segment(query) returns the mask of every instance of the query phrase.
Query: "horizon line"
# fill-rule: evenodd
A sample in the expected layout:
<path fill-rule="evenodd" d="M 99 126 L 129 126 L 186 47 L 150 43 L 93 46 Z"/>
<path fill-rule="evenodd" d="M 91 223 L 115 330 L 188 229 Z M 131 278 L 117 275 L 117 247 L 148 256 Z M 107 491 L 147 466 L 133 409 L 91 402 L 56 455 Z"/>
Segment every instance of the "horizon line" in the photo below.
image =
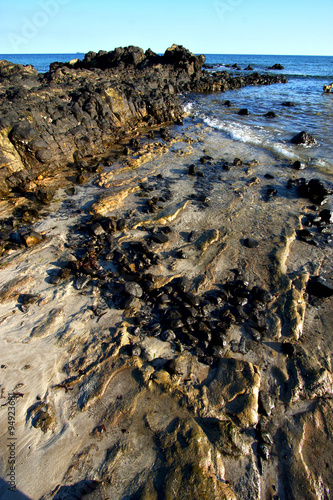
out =
<path fill-rule="evenodd" d="M 333 55 L 311 54 L 274 54 L 252 53 L 230 53 L 196 52 L 192 52 L 196 55 L 232 55 L 255 56 L 266 56 L 277 57 L 281 56 L 292 57 L 333 57 Z M 82 52 L 76 51 L 74 52 L 47 52 L 39 53 L 35 52 L 27 53 L 0 53 L 4 56 L 8 55 L 13 56 L 13 55 L 17 56 L 32 55 L 67 55 L 84 54 L 88 53 L 83 51 Z M 162 55 L 165 53 L 160 52 L 156 52 L 157 55 Z M 110 52 L 115 49 L 110 50 L 105 52 Z M 94 51 L 87 51 L 90 52 L 96 52 Z M 104 50 L 103 48 L 99 50 Z"/>

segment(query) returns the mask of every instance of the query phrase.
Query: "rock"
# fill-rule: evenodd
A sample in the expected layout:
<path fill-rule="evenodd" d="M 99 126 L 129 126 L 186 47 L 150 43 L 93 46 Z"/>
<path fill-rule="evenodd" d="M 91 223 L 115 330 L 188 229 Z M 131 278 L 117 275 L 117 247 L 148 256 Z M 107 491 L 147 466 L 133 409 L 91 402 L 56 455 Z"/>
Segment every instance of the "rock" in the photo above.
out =
<path fill-rule="evenodd" d="M 105 232 L 102 226 L 98 223 L 95 223 L 91 225 L 90 228 L 91 233 L 95 235 L 96 236 L 100 236 L 104 234 L 105 234 Z"/>
<path fill-rule="evenodd" d="M 257 240 L 250 238 L 246 238 L 244 241 L 244 245 L 249 248 L 255 248 L 259 247 L 259 242 Z"/>
<path fill-rule="evenodd" d="M 327 196 L 331 194 L 331 190 L 327 188 L 323 182 L 324 181 L 322 181 L 318 179 L 312 179 L 307 183 L 306 188 L 307 195 L 311 201 L 317 204 L 321 204 L 325 201 Z"/>
<path fill-rule="evenodd" d="M 298 160 L 297 160 L 292 164 L 294 165 L 292 165 L 295 170 L 304 170 L 306 168 L 306 164 Z"/>
<path fill-rule="evenodd" d="M 193 164 L 188 167 L 188 174 L 193 176 L 197 174 L 198 172 L 198 167 L 194 164 Z"/>
<path fill-rule="evenodd" d="M 309 282 L 308 280 L 306 291 L 311 295 L 313 295 L 319 298 L 324 298 L 331 297 L 333 294 L 333 286 L 329 283 L 323 278 L 319 276 L 312 276 L 314 277 L 310 277 Z"/>
<path fill-rule="evenodd" d="M 25 243 L 27 247 L 31 247 L 37 244 L 43 240 L 43 236 L 42 235 L 35 231 L 32 231 L 22 236 Z"/>
<path fill-rule="evenodd" d="M 250 114 L 248 108 L 243 108 L 238 111 L 238 115 L 245 116 Z"/>
<path fill-rule="evenodd" d="M 267 112 L 266 114 L 262 115 L 267 118 L 276 118 L 277 116 L 275 112 L 271 111 Z"/>
<path fill-rule="evenodd" d="M 91 280 L 91 277 L 87 275 L 88 276 L 80 276 L 76 278 L 75 283 L 75 287 L 77 290 L 81 290 L 89 284 Z"/>
<path fill-rule="evenodd" d="M 234 158 L 233 162 L 233 166 L 242 166 L 243 163 L 241 159 L 237 158 Z"/>
<path fill-rule="evenodd" d="M 319 217 L 320 217 L 322 222 L 326 224 L 332 224 L 333 222 L 333 211 L 329 209 L 325 209 L 321 211 L 320 210 Z"/>
<path fill-rule="evenodd" d="M 141 287 L 138 283 L 134 282 L 126 282 L 124 286 L 124 289 L 126 293 L 132 297 L 141 298 L 143 294 L 143 291 Z"/>
<path fill-rule="evenodd" d="M 152 234 L 150 237 L 150 239 L 156 243 L 161 244 L 167 243 L 169 241 L 169 237 L 164 233 L 162 232 L 158 232 L 160 233 Z"/>
<path fill-rule="evenodd" d="M 295 104 L 293 102 L 289 101 L 285 101 L 281 103 L 282 106 L 289 107 L 295 107 Z"/>
<path fill-rule="evenodd" d="M 333 422 L 332 418 L 333 404 L 331 399 L 319 399 L 314 401 L 310 409 L 299 412 L 286 420 L 276 434 L 274 441 L 276 446 L 280 473 L 279 478 L 279 491 L 284 498 L 299 498 L 316 499 L 321 497 L 323 492 L 328 498 L 333 487 L 332 474 L 332 464 L 330 458 L 333 452 Z"/>
<path fill-rule="evenodd" d="M 229 100 L 225 100 L 227 101 L 224 101 L 223 105 L 227 107 L 230 107 L 231 105 L 231 101 Z"/>
<path fill-rule="evenodd" d="M 252 71 L 254 69 L 252 65 L 250 64 L 245 68 L 243 69 L 247 71 Z"/>
<path fill-rule="evenodd" d="M 259 393 L 259 413 L 267 417 L 269 417 L 271 414 L 274 407 L 274 403 L 272 398 L 270 394 L 266 392 L 261 390 Z"/>
<path fill-rule="evenodd" d="M 260 376 L 258 367 L 247 362 L 234 359 L 221 359 L 218 366 L 218 370 L 215 378 L 208 386 L 209 411 L 211 415 L 219 418 L 220 414 L 220 408 L 225 405 L 226 411 L 236 417 L 242 426 L 247 427 L 257 424 L 258 418 L 258 398 L 260 383 Z"/>
<path fill-rule="evenodd" d="M 283 70 L 284 68 L 281 64 L 277 63 L 272 66 L 267 68 L 270 70 Z"/>
<path fill-rule="evenodd" d="M 317 144 L 317 142 L 315 138 L 314 138 L 304 130 L 296 135 L 291 139 L 291 143 L 295 144 L 296 145 L 302 145 L 306 147 L 310 147 Z"/>

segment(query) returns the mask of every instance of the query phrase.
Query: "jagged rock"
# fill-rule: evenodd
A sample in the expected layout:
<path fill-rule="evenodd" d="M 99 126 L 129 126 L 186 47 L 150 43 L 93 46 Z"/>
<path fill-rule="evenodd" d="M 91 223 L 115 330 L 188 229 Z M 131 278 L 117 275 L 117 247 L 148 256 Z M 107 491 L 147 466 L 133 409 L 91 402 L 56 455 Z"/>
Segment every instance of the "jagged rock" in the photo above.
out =
<path fill-rule="evenodd" d="M 306 147 L 309 147 L 317 144 L 317 142 L 315 138 L 314 138 L 304 130 L 296 135 L 291 139 L 291 143 L 292 143 L 296 145 L 302 145 Z"/>

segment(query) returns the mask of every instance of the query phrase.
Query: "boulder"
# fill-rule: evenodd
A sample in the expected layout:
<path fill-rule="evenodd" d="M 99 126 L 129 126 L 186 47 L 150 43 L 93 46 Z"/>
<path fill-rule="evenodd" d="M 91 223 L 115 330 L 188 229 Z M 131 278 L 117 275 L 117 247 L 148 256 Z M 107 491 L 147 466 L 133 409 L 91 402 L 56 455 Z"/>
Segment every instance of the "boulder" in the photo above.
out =
<path fill-rule="evenodd" d="M 281 64 L 277 63 L 272 66 L 267 68 L 270 70 L 283 70 L 284 68 Z"/>

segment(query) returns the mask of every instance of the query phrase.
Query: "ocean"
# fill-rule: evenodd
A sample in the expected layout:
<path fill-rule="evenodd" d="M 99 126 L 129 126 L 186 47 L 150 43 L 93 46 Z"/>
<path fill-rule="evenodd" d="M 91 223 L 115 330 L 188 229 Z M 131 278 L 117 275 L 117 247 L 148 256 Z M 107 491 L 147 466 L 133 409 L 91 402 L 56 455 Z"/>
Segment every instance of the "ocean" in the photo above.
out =
<path fill-rule="evenodd" d="M 333 175 L 333 144 L 332 133 L 333 111 L 333 93 L 329 94 L 323 92 L 323 85 L 333 83 L 333 56 L 301 56 L 206 54 L 206 64 L 214 66 L 206 71 L 227 71 L 236 75 L 245 75 L 250 73 L 244 69 L 250 64 L 257 73 L 279 73 L 288 77 L 288 83 L 268 86 L 248 87 L 223 93 L 205 94 L 192 94 L 184 96 L 184 103 L 189 119 L 206 125 L 219 132 L 221 138 L 234 141 L 235 155 L 241 142 L 253 148 L 253 153 L 260 156 L 260 152 L 267 154 L 276 162 L 301 160 L 314 169 L 328 175 Z M 58 61 L 65 62 L 75 58 L 84 58 L 83 52 L 74 54 L 44 54 L 0 55 L 0 59 L 6 59 L 15 63 L 32 64 L 40 72 L 46 72 L 51 62 Z M 316 138 L 318 144 L 312 148 L 296 147 L 290 144 L 290 139 L 303 129 Z M 239 108 L 248 108 L 250 114 L 246 116 L 237 115 Z M 277 71 L 267 69 L 277 63 L 285 68 Z M 277 116 L 271 119 L 262 116 L 272 110 Z M 281 104 L 287 101 L 293 102 L 293 106 L 288 107 Z M 222 104 L 229 99 L 232 105 L 228 108 Z M 237 64 L 240 69 L 228 67 Z"/>

